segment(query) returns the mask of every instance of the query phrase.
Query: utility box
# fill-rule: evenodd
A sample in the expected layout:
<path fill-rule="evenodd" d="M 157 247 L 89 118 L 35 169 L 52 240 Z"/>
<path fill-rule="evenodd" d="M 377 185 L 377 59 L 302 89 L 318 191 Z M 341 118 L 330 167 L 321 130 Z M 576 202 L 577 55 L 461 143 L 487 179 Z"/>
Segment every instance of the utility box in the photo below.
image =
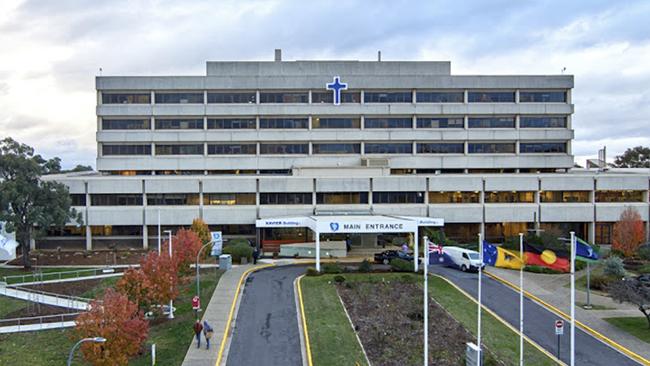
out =
<path fill-rule="evenodd" d="M 219 268 L 223 270 L 230 270 L 232 267 L 232 259 L 231 255 L 227 254 L 223 254 L 219 256 Z"/>
<path fill-rule="evenodd" d="M 482 354 L 479 349 L 477 345 L 471 342 L 469 342 L 465 345 L 467 345 L 466 350 L 466 366 L 475 366 L 477 365 L 482 366 L 483 363 Z M 480 363 L 476 362 L 480 359 Z"/>

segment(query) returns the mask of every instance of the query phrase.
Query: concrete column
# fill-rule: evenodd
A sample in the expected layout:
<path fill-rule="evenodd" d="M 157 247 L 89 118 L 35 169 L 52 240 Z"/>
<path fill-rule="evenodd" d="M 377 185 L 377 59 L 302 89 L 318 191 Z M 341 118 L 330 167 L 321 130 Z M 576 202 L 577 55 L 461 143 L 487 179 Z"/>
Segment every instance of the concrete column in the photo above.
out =
<path fill-rule="evenodd" d="M 416 115 L 413 115 L 412 118 L 412 128 L 415 129 L 417 128 L 417 119 Z"/>
<path fill-rule="evenodd" d="M 485 187 L 485 179 L 482 179 L 482 187 L 480 193 L 480 198 L 479 202 L 481 203 L 482 211 L 482 219 L 480 225 L 480 232 L 483 239 L 485 239 Z"/>
<path fill-rule="evenodd" d="M 365 117 L 366 116 L 362 115 L 360 117 L 360 129 L 363 130 L 365 129 Z"/>
<path fill-rule="evenodd" d="M 538 231 L 541 227 L 541 204 L 540 206 L 541 200 L 540 196 L 541 184 L 541 179 L 538 178 L 538 187 L 535 193 L 534 192 L 535 196 L 534 200 L 536 205 L 537 219 L 534 223 L 534 228 L 536 233 L 540 233 Z"/>
<path fill-rule="evenodd" d="M 256 90 L 256 104 L 260 104 L 260 91 L 258 90 Z"/>
<path fill-rule="evenodd" d="M 360 104 L 364 104 L 364 100 L 365 96 L 364 90 L 360 90 Z"/>
<path fill-rule="evenodd" d="M 466 104 L 468 103 L 468 90 L 466 89 L 464 90 L 463 103 Z"/>
<path fill-rule="evenodd" d="M 416 145 L 416 141 L 413 141 L 412 144 L 412 155 L 415 156 L 416 154 L 416 150 L 417 146 Z"/>
<path fill-rule="evenodd" d="M 416 104 L 416 89 L 413 89 L 412 92 L 412 104 Z"/>
<path fill-rule="evenodd" d="M 207 116 L 204 116 L 203 119 L 203 127 L 204 131 L 208 129 Z"/>
<path fill-rule="evenodd" d="M 203 181 L 201 180 L 199 180 L 199 218 L 203 219 L 204 215 L 204 198 L 203 185 Z"/>
<path fill-rule="evenodd" d="M 154 131 L 155 129 L 155 118 L 154 116 L 150 116 L 150 130 Z"/>
<path fill-rule="evenodd" d="M 309 90 L 308 93 L 308 104 L 312 104 L 312 90 Z"/>
<path fill-rule="evenodd" d="M 593 209 L 593 216 L 592 220 L 593 221 L 588 224 L 589 228 L 589 232 L 590 240 L 592 240 L 592 243 L 596 243 L 596 236 L 595 238 L 596 233 L 597 207 L 595 202 L 596 194 L 597 183 L 596 182 L 596 178 L 594 178 L 593 183 L 593 188 L 590 192 L 590 201 L 592 205 Z"/>
<path fill-rule="evenodd" d="M 520 103 L 520 91 L 521 90 L 517 89 L 515 91 L 515 103 Z"/>
<path fill-rule="evenodd" d="M 313 117 L 314 116 L 310 115 L 308 117 L 308 130 L 312 130 L 312 123 Z M 311 93 L 310 94 L 311 96 Z"/>
<path fill-rule="evenodd" d="M 204 90 L 203 93 L 203 102 L 204 106 L 208 104 L 208 101 L 207 90 Z"/>
<path fill-rule="evenodd" d="M 151 93 L 150 96 L 150 103 L 151 105 L 155 104 L 155 93 L 153 90 L 149 92 Z"/>

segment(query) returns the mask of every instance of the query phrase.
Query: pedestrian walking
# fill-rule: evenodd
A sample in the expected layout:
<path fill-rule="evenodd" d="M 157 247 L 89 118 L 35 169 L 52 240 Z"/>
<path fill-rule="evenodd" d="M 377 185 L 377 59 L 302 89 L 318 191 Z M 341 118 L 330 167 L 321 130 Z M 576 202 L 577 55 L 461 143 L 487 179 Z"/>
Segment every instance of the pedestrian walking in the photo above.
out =
<path fill-rule="evenodd" d="M 253 263 L 256 264 L 257 264 L 257 260 L 259 256 L 259 250 L 257 246 L 254 246 L 253 255 Z"/>
<path fill-rule="evenodd" d="M 214 332 L 212 327 L 208 324 L 208 322 L 204 320 L 203 325 L 203 330 L 206 341 L 206 349 L 209 349 L 210 347 L 210 340 Z"/>
<path fill-rule="evenodd" d="M 197 319 L 193 326 L 193 329 L 195 333 L 197 341 L 197 348 L 200 348 L 201 340 L 201 333 L 204 328 L 199 319 Z"/>

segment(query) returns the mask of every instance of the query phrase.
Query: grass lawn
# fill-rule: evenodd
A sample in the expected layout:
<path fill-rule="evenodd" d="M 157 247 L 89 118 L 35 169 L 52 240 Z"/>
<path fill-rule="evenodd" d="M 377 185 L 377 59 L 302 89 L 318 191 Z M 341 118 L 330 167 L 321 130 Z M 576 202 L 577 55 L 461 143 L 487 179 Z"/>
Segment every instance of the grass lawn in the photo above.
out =
<path fill-rule="evenodd" d="M 611 318 L 605 318 L 603 319 L 620 329 L 636 337 L 645 342 L 650 343 L 650 328 L 648 327 L 648 323 L 645 317 L 613 317 Z"/>
<path fill-rule="evenodd" d="M 26 307 L 29 303 L 26 301 L 7 297 L 3 296 L 0 296 L 0 318 L 4 318 L 8 314 L 18 310 Z"/>
<path fill-rule="evenodd" d="M 35 272 L 33 270 L 27 271 L 21 268 L 0 268 L 0 280 L 4 281 L 4 276 L 13 276 L 18 275 L 25 276 L 24 280 L 19 278 L 13 278 L 9 279 L 8 284 L 23 282 L 28 282 L 36 280 L 35 276 Z M 43 267 L 40 271 L 44 274 L 48 273 L 61 272 L 84 270 L 80 268 L 58 267 Z M 63 274 L 60 278 L 67 278 L 78 277 L 73 273 L 69 274 Z M 54 277 L 44 275 L 43 278 L 45 280 L 58 279 L 58 275 L 56 278 Z M 80 276 L 89 275 L 90 271 L 86 272 L 87 273 L 82 272 Z"/>
<path fill-rule="evenodd" d="M 140 357 L 133 359 L 129 365 L 151 365 L 150 345 L 156 342 L 157 354 L 157 365 L 181 365 L 193 336 L 192 325 L 195 321 L 193 311 L 191 307 L 191 299 L 195 294 L 196 289 L 193 276 L 191 281 L 181 285 L 179 296 L 174 303 L 176 309 L 175 319 L 163 322 L 151 327 L 149 337 L 146 342 L 147 352 Z M 73 343 L 71 337 L 73 333 L 72 329 L 67 329 L 4 335 L 0 335 L 0 365 L 24 366 L 33 365 L 56 366 L 65 364 L 69 350 Z M 206 307 L 222 272 L 215 269 L 203 269 L 201 276 L 201 294 L 202 302 Z M 104 288 L 113 286 L 118 278 L 106 278 L 98 286 L 83 295 L 90 296 L 94 293 L 100 293 Z M 77 364 L 83 364 L 79 355 L 76 359 Z"/>

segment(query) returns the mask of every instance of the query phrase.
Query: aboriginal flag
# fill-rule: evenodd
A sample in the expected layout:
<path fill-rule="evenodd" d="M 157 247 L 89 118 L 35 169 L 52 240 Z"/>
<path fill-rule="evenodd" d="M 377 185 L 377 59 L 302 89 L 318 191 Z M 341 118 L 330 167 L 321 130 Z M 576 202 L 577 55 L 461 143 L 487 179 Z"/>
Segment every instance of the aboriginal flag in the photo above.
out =
<path fill-rule="evenodd" d="M 542 248 L 528 243 L 524 243 L 524 253 L 526 265 L 533 265 L 546 267 L 555 270 L 565 272 L 570 272 L 570 267 L 569 252 L 565 250 L 556 250 Z"/>

